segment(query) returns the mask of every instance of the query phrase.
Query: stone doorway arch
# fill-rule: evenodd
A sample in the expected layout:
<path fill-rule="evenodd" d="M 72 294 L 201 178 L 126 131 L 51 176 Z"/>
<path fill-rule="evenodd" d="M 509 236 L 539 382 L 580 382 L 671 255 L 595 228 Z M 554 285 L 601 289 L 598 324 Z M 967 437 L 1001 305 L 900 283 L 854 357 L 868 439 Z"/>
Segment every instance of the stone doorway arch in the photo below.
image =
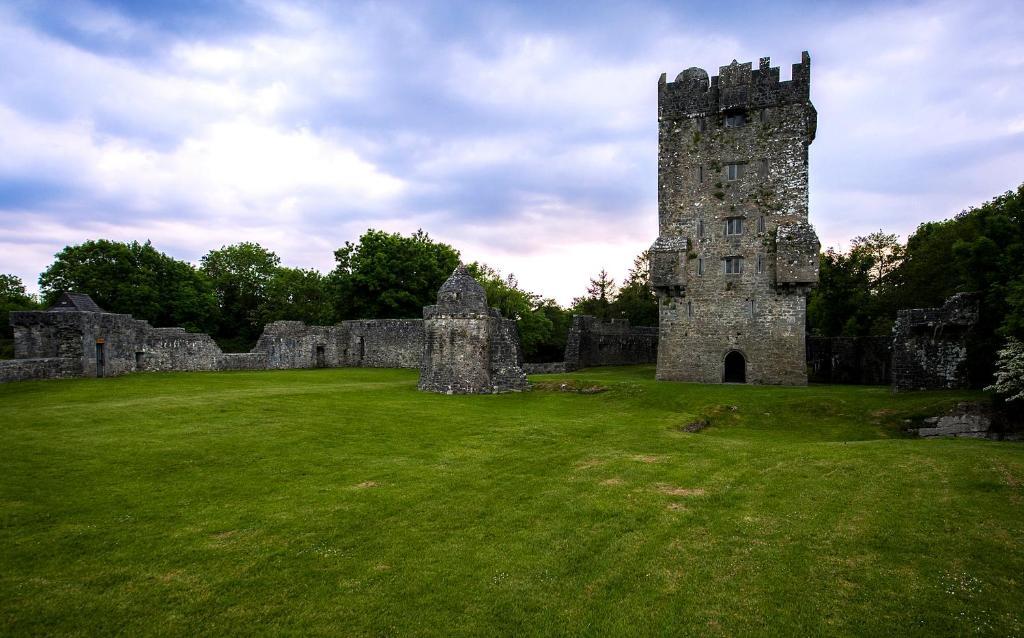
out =
<path fill-rule="evenodd" d="M 744 355 L 738 351 L 734 350 L 725 355 L 724 363 L 723 383 L 746 383 L 746 361 Z"/>

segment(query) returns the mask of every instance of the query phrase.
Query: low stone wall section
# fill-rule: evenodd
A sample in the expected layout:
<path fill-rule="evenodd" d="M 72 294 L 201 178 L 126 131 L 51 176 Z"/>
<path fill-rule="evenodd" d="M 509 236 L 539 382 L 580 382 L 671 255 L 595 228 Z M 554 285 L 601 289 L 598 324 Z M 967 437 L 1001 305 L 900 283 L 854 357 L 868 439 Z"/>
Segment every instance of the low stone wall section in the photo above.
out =
<path fill-rule="evenodd" d="M 253 351 L 265 355 L 268 369 L 340 367 L 418 368 L 422 359 L 424 343 L 423 321 L 419 319 L 350 320 L 333 326 L 309 326 L 299 321 L 277 321 L 266 326 Z"/>
<path fill-rule="evenodd" d="M 618 320 L 603 322 L 592 316 L 576 315 L 573 319 L 567 339 L 564 363 L 567 371 L 577 370 L 584 367 L 653 363 L 657 362 L 658 340 L 658 327 L 632 327 L 627 320 Z"/>
<path fill-rule="evenodd" d="M 17 359 L 0 361 L 0 383 L 5 382 L 29 380 L 68 378 L 81 375 L 73 373 L 76 362 L 71 359 L 53 357 L 55 358 Z"/>
<path fill-rule="evenodd" d="M 224 353 L 218 358 L 216 370 L 226 371 L 239 370 L 268 370 L 266 354 L 252 352 L 250 353 Z"/>
<path fill-rule="evenodd" d="M 549 363 L 525 363 L 523 367 L 526 374 L 558 374 L 567 372 L 565 362 L 551 362 Z"/>

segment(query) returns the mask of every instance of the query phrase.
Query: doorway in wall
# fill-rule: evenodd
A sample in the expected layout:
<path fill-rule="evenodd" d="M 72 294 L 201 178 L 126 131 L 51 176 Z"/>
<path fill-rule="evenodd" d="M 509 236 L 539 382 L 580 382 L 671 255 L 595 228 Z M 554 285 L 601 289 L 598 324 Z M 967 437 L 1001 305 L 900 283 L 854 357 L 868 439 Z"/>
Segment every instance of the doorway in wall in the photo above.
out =
<path fill-rule="evenodd" d="M 739 351 L 731 351 L 726 355 L 724 363 L 724 369 L 723 382 L 728 383 L 746 383 L 746 364 L 744 356 Z"/>
<path fill-rule="evenodd" d="M 322 368 L 326 367 L 325 352 L 325 345 L 317 345 L 315 355 L 316 364 L 315 364 L 317 368 Z"/>
<path fill-rule="evenodd" d="M 96 375 L 97 378 L 103 378 L 105 370 L 105 344 L 103 340 L 97 340 L 95 347 Z"/>

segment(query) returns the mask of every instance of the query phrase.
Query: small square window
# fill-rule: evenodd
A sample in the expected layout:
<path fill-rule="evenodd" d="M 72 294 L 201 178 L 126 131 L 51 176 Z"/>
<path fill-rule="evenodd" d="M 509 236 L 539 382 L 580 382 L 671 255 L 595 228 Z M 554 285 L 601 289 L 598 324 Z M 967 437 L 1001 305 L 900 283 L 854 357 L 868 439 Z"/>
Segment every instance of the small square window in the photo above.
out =
<path fill-rule="evenodd" d="M 760 215 L 758 219 L 757 226 L 757 233 L 766 233 L 766 219 L 764 215 Z"/>
<path fill-rule="evenodd" d="M 725 120 L 725 126 L 728 128 L 734 128 L 743 126 L 746 122 L 746 116 L 742 112 L 737 114 L 732 114 L 726 115 Z"/>
<path fill-rule="evenodd" d="M 742 178 L 745 172 L 745 165 L 741 163 L 731 163 L 726 165 L 727 179 L 729 181 L 734 181 Z"/>
<path fill-rule="evenodd" d="M 725 257 L 724 262 L 725 274 L 742 274 L 742 267 L 743 257 Z"/>
<path fill-rule="evenodd" d="M 733 218 L 728 218 L 725 225 L 726 235 L 741 235 L 743 228 L 743 219 L 738 217 Z"/>
<path fill-rule="evenodd" d="M 759 275 L 764 272 L 764 256 L 760 254 L 757 257 L 757 262 L 756 271 Z"/>

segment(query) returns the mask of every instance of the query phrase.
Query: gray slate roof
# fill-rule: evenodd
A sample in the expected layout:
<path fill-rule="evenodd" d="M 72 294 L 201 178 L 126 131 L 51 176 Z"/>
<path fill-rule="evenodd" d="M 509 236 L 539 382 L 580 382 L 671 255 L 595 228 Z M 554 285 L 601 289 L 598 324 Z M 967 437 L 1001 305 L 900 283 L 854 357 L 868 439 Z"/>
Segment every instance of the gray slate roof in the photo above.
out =
<path fill-rule="evenodd" d="M 46 312 L 91 312 L 102 313 L 104 312 L 89 295 L 83 293 L 63 292 L 53 305 Z"/>

